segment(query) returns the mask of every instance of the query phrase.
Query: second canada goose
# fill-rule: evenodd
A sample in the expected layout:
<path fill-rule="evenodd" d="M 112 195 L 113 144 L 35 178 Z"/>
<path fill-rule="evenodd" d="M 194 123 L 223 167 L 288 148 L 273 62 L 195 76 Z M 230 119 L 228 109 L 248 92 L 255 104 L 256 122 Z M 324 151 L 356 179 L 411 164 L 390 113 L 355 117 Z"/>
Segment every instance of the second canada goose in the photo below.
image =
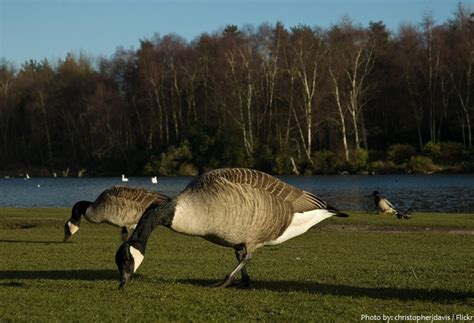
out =
<path fill-rule="evenodd" d="M 379 212 L 386 214 L 388 213 L 393 214 L 394 214 L 400 219 L 407 219 L 411 218 L 411 214 L 410 213 L 412 209 L 411 208 L 403 212 L 399 212 L 388 199 L 384 198 L 378 191 L 374 191 L 373 193 L 375 206 L 378 208 Z"/>
<path fill-rule="evenodd" d="M 120 288 L 124 287 L 143 260 L 148 240 L 153 230 L 160 224 L 177 232 L 194 236 L 199 236 L 213 243 L 233 248 L 239 264 L 215 287 L 226 287 L 232 284 L 235 275 L 241 271 L 243 286 L 251 287 L 250 279 L 245 268 L 253 253 L 262 246 L 278 244 L 302 234 L 319 222 L 333 215 L 344 217 L 348 216 L 312 194 L 285 183 L 270 175 L 254 170 L 238 168 L 213 170 L 197 177 L 177 196 L 164 205 L 150 207 L 143 215 L 129 239 L 121 245 L 116 254 L 115 260 L 120 274 Z"/>
<path fill-rule="evenodd" d="M 64 243 L 74 234 L 79 230 L 80 221 L 82 216 L 91 223 L 108 223 L 122 228 L 122 239 L 126 240 L 129 234 L 135 227 L 145 210 L 152 204 L 164 204 L 170 200 L 167 196 L 158 193 L 154 193 L 141 188 L 135 188 L 124 186 L 115 186 L 102 192 L 94 202 L 86 201 L 79 201 L 73 206 L 71 218 L 67 221 L 64 227 Z"/>
<path fill-rule="evenodd" d="M 394 213 L 396 214 L 397 212 L 395 208 L 390 201 L 382 196 L 378 191 L 374 191 L 373 193 L 375 206 L 378 208 L 379 212 L 384 213 Z"/>

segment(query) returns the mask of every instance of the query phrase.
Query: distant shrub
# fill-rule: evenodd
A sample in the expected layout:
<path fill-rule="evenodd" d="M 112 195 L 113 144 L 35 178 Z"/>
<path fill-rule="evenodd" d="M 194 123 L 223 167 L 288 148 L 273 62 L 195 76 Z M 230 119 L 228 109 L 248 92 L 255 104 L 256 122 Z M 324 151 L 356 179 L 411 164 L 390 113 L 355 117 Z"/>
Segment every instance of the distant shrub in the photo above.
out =
<path fill-rule="evenodd" d="M 313 154 L 313 161 L 315 165 L 315 173 L 330 174 L 336 173 L 340 170 L 343 163 L 336 153 L 329 151 L 324 150 L 322 151 L 318 151 Z"/>
<path fill-rule="evenodd" d="M 178 147 L 172 146 L 165 152 L 161 153 L 159 158 L 153 157 L 151 159 L 145 166 L 144 170 L 146 174 L 151 175 L 153 174 L 168 175 L 195 176 L 199 173 L 196 167 L 192 165 L 192 154 L 190 148 L 189 143 L 186 139 Z"/>
<path fill-rule="evenodd" d="M 196 125 L 189 128 L 186 135 L 187 136 L 191 152 L 193 157 L 192 164 L 198 168 L 200 172 L 221 167 L 232 167 L 234 166 L 249 167 L 253 166 L 253 161 L 245 156 L 245 151 L 237 136 L 233 130 L 225 127 Z"/>
<path fill-rule="evenodd" d="M 433 163 L 432 159 L 430 157 L 417 155 L 419 156 L 414 156 L 410 158 L 410 160 L 407 165 L 409 170 L 414 173 L 431 173 L 437 170 L 437 168 Z"/>
<path fill-rule="evenodd" d="M 198 168 L 193 165 L 187 162 L 183 162 L 183 163 L 179 165 L 179 169 L 178 170 L 177 175 L 182 176 L 197 176 L 199 173 Z"/>
<path fill-rule="evenodd" d="M 351 167 L 352 168 L 354 172 L 367 170 L 368 166 L 369 158 L 369 154 L 368 150 L 364 149 L 358 149 L 354 151 L 354 152 L 352 160 L 350 161 Z"/>
<path fill-rule="evenodd" d="M 431 141 L 424 145 L 424 153 L 431 158 L 436 162 L 441 163 L 458 163 L 464 160 L 466 156 L 464 147 L 461 143 L 457 142 L 452 142 L 450 141 L 435 143 Z"/>
<path fill-rule="evenodd" d="M 439 157 L 441 152 L 441 147 L 439 143 L 436 143 L 432 141 L 429 141 L 424 145 L 423 150 L 424 153 L 433 160 L 438 160 Z"/>
<path fill-rule="evenodd" d="M 262 145 L 254 152 L 253 157 L 253 167 L 262 171 L 267 172 L 272 172 L 273 170 L 273 166 L 275 157 L 273 152 L 271 148 L 266 145 Z"/>
<path fill-rule="evenodd" d="M 374 171 L 380 171 L 384 169 L 385 167 L 385 162 L 381 160 L 376 161 L 372 162 L 369 164 L 369 168 Z"/>
<path fill-rule="evenodd" d="M 416 151 L 414 147 L 408 144 L 397 144 L 390 146 L 388 149 L 387 160 L 390 161 L 394 162 L 396 164 L 400 164 L 408 162 L 412 156 L 413 157 L 416 153 Z"/>
<path fill-rule="evenodd" d="M 461 164 L 461 168 L 463 172 L 474 173 L 474 161 L 467 161 L 469 162 L 464 162 Z"/>
<path fill-rule="evenodd" d="M 277 174 L 294 174 L 293 165 L 291 161 L 292 157 L 282 153 L 278 154 L 277 154 L 274 161 L 273 172 Z M 296 160 L 295 163 L 296 165 Z"/>
<path fill-rule="evenodd" d="M 373 162 L 378 161 L 385 160 L 386 156 L 386 152 L 381 150 L 369 150 L 368 153 L 369 162 Z"/>
<path fill-rule="evenodd" d="M 373 171 L 380 174 L 386 174 L 390 173 L 399 172 L 401 171 L 394 162 L 389 161 L 387 162 L 381 161 L 383 160 L 377 160 L 379 161 L 370 162 L 368 166 L 370 171 Z"/>
<path fill-rule="evenodd" d="M 441 147 L 441 151 L 440 162 L 456 163 L 462 161 L 464 157 L 464 145 L 458 142 L 442 142 L 440 143 Z"/>

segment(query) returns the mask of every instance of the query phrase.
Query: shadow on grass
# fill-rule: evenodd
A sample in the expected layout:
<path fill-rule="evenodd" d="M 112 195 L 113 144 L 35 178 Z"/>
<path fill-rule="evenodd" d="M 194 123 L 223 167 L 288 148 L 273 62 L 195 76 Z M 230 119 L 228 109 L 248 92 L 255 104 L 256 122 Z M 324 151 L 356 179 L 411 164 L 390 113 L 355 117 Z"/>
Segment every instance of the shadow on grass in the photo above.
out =
<path fill-rule="evenodd" d="M 19 271 L 12 270 L 0 271 L 0 280 L 15 279 L 33 279 L 31 280 L 39 279 L 62 280 L 84 280 L 88 281 L 105 280 L 117 280 L 118 282 L 119 276 L 118 271 L 114 270 L 102 269 L 93 270 L 83 269 L 77 270 L 43 270 L 33 271 L 17 270 Z"/>
<path fill-rule="evenodd" d="M 11 282 L 0 282 L 0 288 L 1 286 L 10 287 L 25 287 L 25 284 L 17 282 L 13 282 L 9 281 Z"/>
<path fill-rule="evenodd" d="M 41 241 L 35 240 L 37 241 L 29 240 L 8 240 L 2 239 L 1 241 L 0 239 L 0 243 L 41 243 L 48 244 L 55 243 L 62 244 L 63 242 L 59 240 L 53 241 Z"/>
<path fill-rule="evenodd" d="M 454 302 L 465 301 L 469 298 L 474 298 L 474 293 L 467 293 L 436 289 L 432 290 L 424 289 L 398 288 L 390 287 L 363 287 L 322 283 L 312 282 L 307 283 L 290 281 L 258 281 L 252 281 L 256 290 L 268 290 L 278 292 L 286 292 L 293 291 L 324 295 L 359 297 L 366 297 L 376 299 L 395 299 L 404 301 L 413 300 L 417 300 L 446 303 L 447 302 Z M 185 279 L 175 281 L 183 284 L 189 284 L 204 287 L 209 287 L 218 281 L 203 279 Z"/>

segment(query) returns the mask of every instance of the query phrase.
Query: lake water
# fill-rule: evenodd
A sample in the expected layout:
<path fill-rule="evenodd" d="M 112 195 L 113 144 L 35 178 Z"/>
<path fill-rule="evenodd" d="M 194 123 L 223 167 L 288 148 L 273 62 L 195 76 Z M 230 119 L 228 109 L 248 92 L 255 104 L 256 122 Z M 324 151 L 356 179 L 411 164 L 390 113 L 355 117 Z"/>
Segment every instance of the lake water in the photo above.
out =
<path fill-rule="evenodd" d="M 280 176 L 283 181 L 313 193 L 327 201 L 331 204 L 343 210 L 366 211 L 375 211 L 372 194 L 373 190 L 377 190 L 385 196 L 398 208 L 402 210 L 412 206 L 416 211 L 430 212 L 474 212 L 474 175 L 388 175 L 360 176 L 356 175 L 340 176 L 333 176 Z M 70 207 L 79 200 L 93 200 L 105 189 L 114 185 L 124 185 L 142 187 L 172 196 L 178 194 L 190 181 L 191 177 L 162 177 L 158 179 L 158 184 L 152 184 L 149 177 L 130 177 L 128 183 L 122 183 L 120 177 L 102 177 L 98 178 L 33 178 L 26 180 L 20 178 L 0 179 L 0 207 Z"/>

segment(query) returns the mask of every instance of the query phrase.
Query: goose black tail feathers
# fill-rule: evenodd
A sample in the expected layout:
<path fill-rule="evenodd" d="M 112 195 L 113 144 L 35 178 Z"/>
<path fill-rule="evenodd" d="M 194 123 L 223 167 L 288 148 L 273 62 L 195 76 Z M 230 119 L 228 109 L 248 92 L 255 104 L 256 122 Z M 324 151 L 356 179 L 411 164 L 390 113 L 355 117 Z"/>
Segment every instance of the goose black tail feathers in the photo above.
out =
<path fill-rule="evenodd" d="M 338 213 L 335 213 L 334 216 L 339 217 L 345 218 L 349 217 L 349 215 L 345 213 L 338 211 Z"/>
<path fill-rule="evenodd" d="M 412 216 L 412 214 L 411 214 L 413 210 L 414 209 L 410 208 L 405 211 L 401 212 L 398 212 L 397 210 L 396 215 L 398 219 L 410 219 Z"/>
<path fill-rule="evenodd" d="M 327 206 L 327 210 L 332 213 L 334 213 L 334 216 L 339 217 L 345 218 L 350 216 L 347 214 L 342 212 L 336 208 L 328 204 Z"/>

